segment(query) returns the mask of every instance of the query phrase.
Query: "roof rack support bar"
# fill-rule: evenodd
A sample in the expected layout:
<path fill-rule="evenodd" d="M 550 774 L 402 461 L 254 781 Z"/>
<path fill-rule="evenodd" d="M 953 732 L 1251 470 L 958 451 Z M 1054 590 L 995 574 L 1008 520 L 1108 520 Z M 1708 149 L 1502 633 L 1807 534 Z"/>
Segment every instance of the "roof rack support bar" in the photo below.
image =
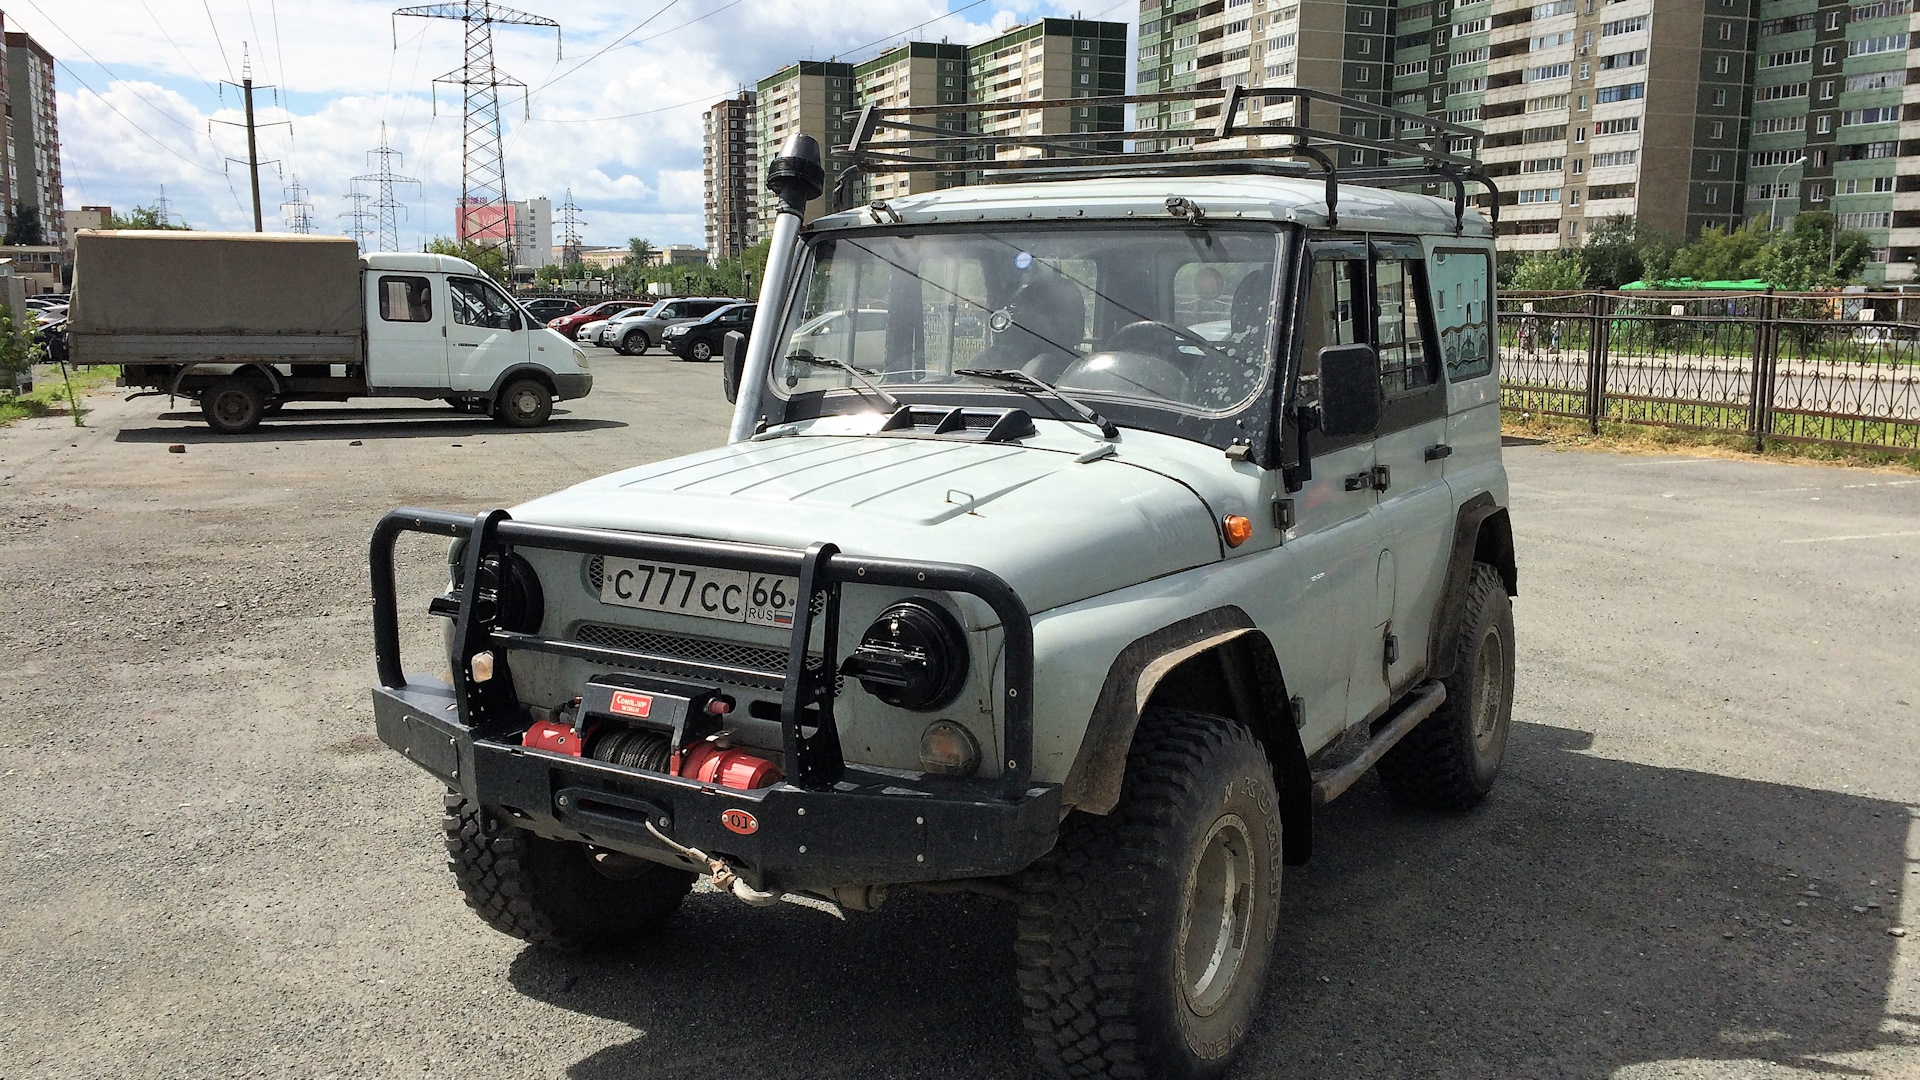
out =
<path fill-rule="evenodd" d="M 1235 119 L 1244 97 L 1244 87 L 1236 83 L 1231 89 L 1222 109 L 1216 137 L 1223 140 L 1233 135 Z"/>
<path fill-rule="evenodd" d="M 846 148 L 847 154 L 858 155 L 864 150 L 868 141 L 872 138 L 881 122 L 876 106 L 869 104 L 860 109 L 852 135 Z"/>
<path fill-rule="evenodd" d="M 1328 228 L 1338 228 L 1338 178 L 1337 169 L 1331 157 L 1317 148 L 1296 144 L 1290 151 L 1296 155 L 1306 157 L 1318 164 L 1322 169 L 1325 176 Z"/>

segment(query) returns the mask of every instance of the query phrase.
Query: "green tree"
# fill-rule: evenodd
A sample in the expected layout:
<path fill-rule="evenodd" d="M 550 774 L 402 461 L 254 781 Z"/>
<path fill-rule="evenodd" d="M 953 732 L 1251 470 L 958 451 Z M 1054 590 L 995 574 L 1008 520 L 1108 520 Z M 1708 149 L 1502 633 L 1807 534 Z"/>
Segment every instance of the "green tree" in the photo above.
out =
<path fill-rule="evenodd" d="M 125 215 L 115 214 L 108 217 L 102 228 L 113 230 L 153 231 L 158 230 L 191 231 L 190 226 L 184 223 L 175 225 L 163 218 L 156 207 L 137 206 Z"/>
<path fill-rule="evenodd" d="M 563 275 L 562 268 L 556 264 L 548 264 L 539 268 L 536 274 L 536 279 L 541 282 L 549 284 L 561 280 Z"/>
<path fill-rule="evenodd" d="M 45 243 L 38 208 L 21 203 L 16 203 L 11 221 L 1 242 L 8 246 L 37 246 Z"/>
<path fill-rule="evenodd" d="M 487 276 L 498 284 L 507 284 L 509 280 L 509 269 L 505 250 L 499 247 L 482 247 L 471 242 L 458 242 L 446 237 L 436 237 L 426 246 L 429 253 L 458 257 L 473 263 Z"/>
<path fill-rule="evenodd" d="M 1835 221 L 1832 214 L 1822 211 L 1805 211 L 1795 215 L 1787 232 L 1777 233 L 1757 261 L 1755 275 L 1785 291 L 1800 291 L 1851 284 L 1857 281 L 1871 254 L 1870 240 L 1856 230 L 1844 230 L 1835 235 Z"/>
<path fill-rule="evenodd" d="M 1517 291 L 1543 291 L 1576 290 L 1586 287 L 1586 273 L 1579 252 L 1572 250 L 1532 252 L 1516 264 L 1513 272 L 1511 288 Z"/>
<path fill-rule="evenodd" d="M 11 394 L 17 386 L 19 377 L 45 358 L 33 330 L 36 317 L 30 312 L 22 319 L 16 320 L 11 311 L 0 306 L 0 390 Z"/>
<path fill-rule="evenodd" d="M 1679 249 L 1674 255 L 1665 278 L 1671 279 L 1686 278 L 1700 281 L 1715 280 L 1741 280 L 1757 276 L 1759 259 L 1772 238 L 1761 222 L 1754 221 L 1730 230 L 1721 226 L 1710 226 L 1704 230 L 1698 239 Z"/>

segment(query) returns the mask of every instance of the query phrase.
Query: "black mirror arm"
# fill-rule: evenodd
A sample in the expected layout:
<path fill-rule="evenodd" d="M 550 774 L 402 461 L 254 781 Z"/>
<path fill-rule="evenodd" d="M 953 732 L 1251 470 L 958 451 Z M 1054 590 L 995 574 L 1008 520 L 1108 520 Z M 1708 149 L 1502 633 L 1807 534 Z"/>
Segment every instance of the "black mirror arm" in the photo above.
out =
<path fill-rule="evenodd" d="M 1294 426 L 1296 462 L 1283 470 L 1283 478 L 1287 492 L 1299 491 L 1312 478 L 1312 469 L 1310 453 L 1310 435 L 1321 426 L 1321 410 L 1317 404 L 1301 404 L 1294 409 Z"/>

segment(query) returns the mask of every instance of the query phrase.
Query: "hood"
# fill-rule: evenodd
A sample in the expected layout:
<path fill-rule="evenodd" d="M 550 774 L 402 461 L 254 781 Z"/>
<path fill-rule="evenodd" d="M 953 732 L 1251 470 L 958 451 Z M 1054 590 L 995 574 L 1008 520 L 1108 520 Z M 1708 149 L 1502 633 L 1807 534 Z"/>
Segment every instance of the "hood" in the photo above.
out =
<path fill-rule="evenodd" d="M 1032 447 L 911 438 L 794 436 L 739 444 L 612 474 L 517 507 L 514 518 L 551 524 L 659 533 L 800 548 L 817 541 L 831 541 L 846 553 L 977 565 L 1000 575 L 1035 613 L 1219 559 L 1223 550 L 1209 509 L 1189 488 L 1163 475 L 1109 458 L 1081 463 L 1070 453 Z"/>

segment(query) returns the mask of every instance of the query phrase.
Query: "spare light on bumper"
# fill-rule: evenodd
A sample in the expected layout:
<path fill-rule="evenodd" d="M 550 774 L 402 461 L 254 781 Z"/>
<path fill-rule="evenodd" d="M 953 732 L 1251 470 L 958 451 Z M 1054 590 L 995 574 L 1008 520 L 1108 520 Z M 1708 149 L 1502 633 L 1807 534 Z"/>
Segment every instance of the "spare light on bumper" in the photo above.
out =
<path fill-rule="evenodd" d="M 910 599 L 887 607 L 863 635 L 860 644 L 842 666 L 842 672 L 859 680 L 865 690 L 889 705 L 917 712 L 942 708 L 958 695 L 969 669 L 965 634 L 948 611 L 928 600 Z"/>

